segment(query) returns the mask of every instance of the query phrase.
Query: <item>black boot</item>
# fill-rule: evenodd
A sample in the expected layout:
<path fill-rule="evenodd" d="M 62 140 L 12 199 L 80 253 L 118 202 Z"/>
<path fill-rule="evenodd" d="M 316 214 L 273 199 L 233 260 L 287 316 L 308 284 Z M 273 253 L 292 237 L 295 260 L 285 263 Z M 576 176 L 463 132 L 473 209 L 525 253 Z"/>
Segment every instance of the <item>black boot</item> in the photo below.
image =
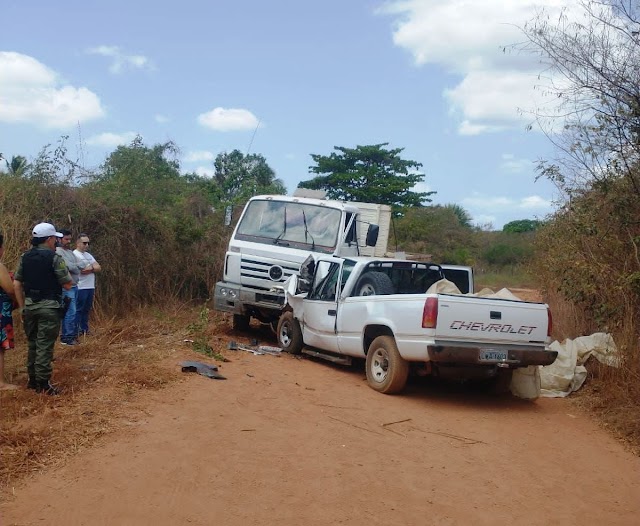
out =
<path fill-rule="evenodd" d="M 29 376 L 28 382 L 26 387 L 29 389 L 37 390 L 38 384 L 35 378 L 36 377 Z"/>
<path fill-rule="evenodd" d="M 36 388 L 36 392 L 52 396 L 59 395 L 61 391 L 52 385 L 48 379 L 44 381 L 39 381 Z"/>

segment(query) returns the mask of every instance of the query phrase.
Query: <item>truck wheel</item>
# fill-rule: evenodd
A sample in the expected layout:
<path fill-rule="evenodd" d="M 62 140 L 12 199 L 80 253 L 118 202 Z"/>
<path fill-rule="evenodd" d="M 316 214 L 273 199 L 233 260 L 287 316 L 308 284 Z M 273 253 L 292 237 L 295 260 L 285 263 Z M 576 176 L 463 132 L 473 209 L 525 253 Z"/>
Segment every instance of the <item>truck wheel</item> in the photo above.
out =
<path fill-rule="evenodd" d="M 370 271 L 363 274 L 357 282 L 354 296 L 388 295 L 394 293 L 394 288 L 391 280 L 388 275 L 382 272 Z"/>
<path fill-rule="evenodd" d="M 399 354 L 394 338 L 391 336 L 379 336 L 373 341 L 368 350 L 366 361 L 366 373 L 368 384 L 375 390 L 387 394 L 392 394 L 397 393 L 403 390 L 407 381 L 409 369 L 409 364 Z"/>
<path fill-rule="evenodd" d="M 234 314 L 233 317 L 233 329 L 237 331 L 248 331 L 250 326 L 250 317 L 246 315 Z"/>
<path fill-rule="evenodd" d="M 282 314 L 279 320 L 277 330 L 277 338 L 279 346 L 286 352 L 296 355 L 301 353 L 303 346 L 303 341 L 302 332 L 298 320 L 294 317 L 292 312 L 288 311 Z"/>

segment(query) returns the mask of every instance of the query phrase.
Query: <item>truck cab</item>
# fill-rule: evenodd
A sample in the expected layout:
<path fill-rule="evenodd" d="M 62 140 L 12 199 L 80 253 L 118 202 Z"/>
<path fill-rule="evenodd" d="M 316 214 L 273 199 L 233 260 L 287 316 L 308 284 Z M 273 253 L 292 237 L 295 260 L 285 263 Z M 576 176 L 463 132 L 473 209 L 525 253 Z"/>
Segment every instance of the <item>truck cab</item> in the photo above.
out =
<path fill-rule="evenodd" d="M 359 256 L 363 240 L 374 246 L 381 240 L 376 225 L 362 225 L 360 210 L 355 204 L 322 199 L 274 195 L 255 196 L 247 203 L 231 237 L 225 257 L 223 279 L 216 284 L 214 294 L 214 306 L 216 310 L 232 313 L 234 317 L 234 328 L 241 329 L 248 327 L 250 318 L 254 317 L 265 323 L 277 323 L 284 301 L 283 284 L 290 276 L 298 273 L 302 262 L 312 253 L 340 256 Z M 386 250 L 386 236 L 383 243 Z"/>

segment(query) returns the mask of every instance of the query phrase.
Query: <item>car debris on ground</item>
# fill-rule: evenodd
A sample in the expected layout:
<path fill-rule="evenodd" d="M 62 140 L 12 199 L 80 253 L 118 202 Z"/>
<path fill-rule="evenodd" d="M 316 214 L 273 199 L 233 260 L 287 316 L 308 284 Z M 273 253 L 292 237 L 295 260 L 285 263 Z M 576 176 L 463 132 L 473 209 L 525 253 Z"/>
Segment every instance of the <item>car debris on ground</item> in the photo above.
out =
<path fill-rule="evenodd" d="M 222 380 L 227 378 L 218 372 L 218 367 L 214 365 L 209 365 L 201 362 L 193 361 L 184 361 L 180 363 L 182 372 L 194 372 L 212 379 L 218 379 Z"/>

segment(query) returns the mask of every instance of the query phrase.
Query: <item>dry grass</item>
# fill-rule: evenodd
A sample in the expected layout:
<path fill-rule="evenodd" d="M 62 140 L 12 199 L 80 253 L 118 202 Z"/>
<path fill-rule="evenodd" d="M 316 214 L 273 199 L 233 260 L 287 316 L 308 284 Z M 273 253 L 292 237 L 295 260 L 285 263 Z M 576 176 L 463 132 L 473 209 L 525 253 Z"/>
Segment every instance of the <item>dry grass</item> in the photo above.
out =
<path fill-rule="evenodd" d="M 64 390 L 59 397 L 40 396 L 29 390 L 24 389 L 0 392 L 0 489 L 14 485 L 27 475 L 58 463 L 90 445 L 104 435 L 124 425 L 132 425 L 145 412 L 138 395 L 145 390 L 159 389 L 181 377 L 175 362 L 177 358 L 204 359 L 195 353 L 182 341 L 190 336 L 189 325 L 198 315 L 197 309 L 182 305 L 161 312 L 153 309 L 132 313 L 125 319 L 102 319 L 95 322 L 96 335 L 88 338 L 79 346 L 69 347 L 56 346 L 53 382 Z M 7 353 L 7 380 L 22 386 L 26 385 L 26 345 L 21 331 L 17 330 L 16 349 Z M 224 318 L 218 317 L 205 330 L 212 335 L 216 349 L 226 348 L 226 339 L 214 336 L 220 326 L 229 327 Z"/>
<path fill-rule="evenodd" d="M 600 364 L 594 360 L 590 360 L 586 365 L 589 373 L 585 386 L 570 397 L 580 407 L 597 419 L 602 427 L 624 443 L 626 447 L 636 455 L 640 457 L 640 367 L 614 369 Z"/>
<path fill-rule="evenodd" d="M 614 338 L 619 351 L 624 360 L 624 365 L 618 369 L 603 365 L 592 358 L 587 363 L 588 377 L 582 389 L 571 395 L 571 400 L 597 419 L 601 426 L 618 438 L 635 454 L 640 456 L 640 348 L 634 334 L 635 322 L 631 319 L 626 319 L 621 330 L 616 331 Z M 543 297 L 550 304 L 554 319 L 553 339 L 561 340 L 603 331 L 591 325 L 586 319 L 583 312 L 567 301 L 558 293 L 546 292 Z"/>

